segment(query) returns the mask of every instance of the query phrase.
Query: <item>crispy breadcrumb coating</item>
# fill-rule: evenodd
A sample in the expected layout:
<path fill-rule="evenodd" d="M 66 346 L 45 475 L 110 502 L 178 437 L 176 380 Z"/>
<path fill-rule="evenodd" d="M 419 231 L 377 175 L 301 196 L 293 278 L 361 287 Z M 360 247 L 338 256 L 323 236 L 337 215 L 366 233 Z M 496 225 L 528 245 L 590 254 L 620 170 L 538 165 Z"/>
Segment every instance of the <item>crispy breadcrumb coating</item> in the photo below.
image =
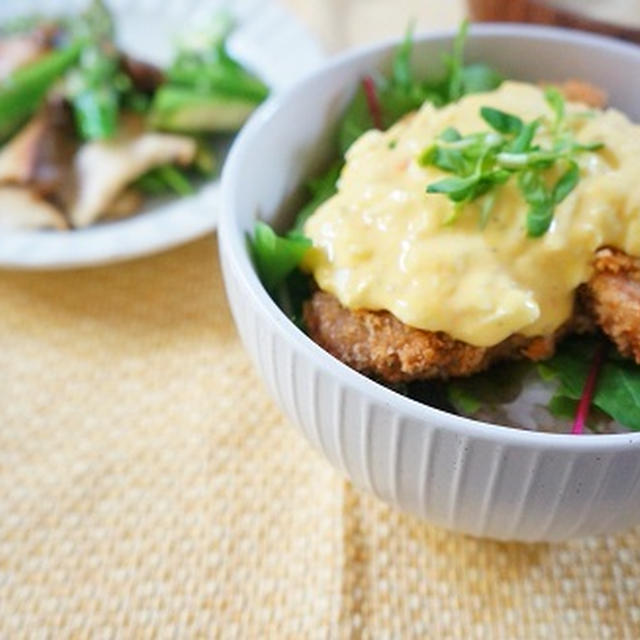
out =
<path fill-rule="evenodd" d="M 602 109 L 606 108 L 608 103 L 608 95 L 604 90 L 589 83 L 581 80 L 574 79 L 570 79 L 562 83 L 556 85 L 559 90 L 564 96 L 569 101 L 581 102 L 593 108 Z"/>
<path fill-rule="evenodd" d="M 352 368 L 390 383 L 404 382 L 420 379 L 445 378 L 470 375 L 486 369 L 497 361 L 524 358 L 535 360 L 545 359 L 553 355 L 557 340 L 569 330 L 569 324 L 551 336 L 533 338 L 515 335 L 490 348 L 477 347 L 455 339 L 443 332 L 430 332 L 408 326 L 387 311 L 350 310 L 342 306 L 336 297 L 326 292 L 316 291 L 304 306 L 304 317 L 309 334 L 317 343 Z"/>
<path fill-rule="evenodd" d="M 622 355 L 635 359 L 636 363 L 640 364 L 640 259 L 632 257 L 621 251 L 604 247 L 597 252 L 594 262 L 594 274 L 582 294 L 585 304 L 603 331 L 615 344 Z"/>

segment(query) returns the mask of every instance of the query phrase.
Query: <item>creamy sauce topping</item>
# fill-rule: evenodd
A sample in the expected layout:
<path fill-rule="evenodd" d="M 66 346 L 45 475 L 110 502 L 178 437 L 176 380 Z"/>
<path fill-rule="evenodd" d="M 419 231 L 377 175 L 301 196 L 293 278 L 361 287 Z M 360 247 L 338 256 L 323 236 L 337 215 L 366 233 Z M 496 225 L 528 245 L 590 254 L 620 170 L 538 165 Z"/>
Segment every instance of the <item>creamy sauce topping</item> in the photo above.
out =
<path fill-rule="evenodd" d="M 585 105 L 567 104 L 568 123 L 578 142 L 604 142 L 604 150 L 578 154 L 581 178 L 573 192 L 555 208 L 554 222 L 541 238 L 528 238 L 525 226 L 527 206 L 514 179 L 495 189 L 495 204 L 487 226 L 481 230 L 478 221 L 482 199 L 467 204 L 455 224 L 444 225 L 455 205 L 443 194 L 425 194 L 426 186 L 450 175 L 435 167 L 420 167 L 416 158 L 446 127 L 454 126 L 464 135 L 489 129 L 478 113 L 485 104 L 519 116 L 526 122 L 544 115 L 548 123 L 552 116 L 541 89 L 526 83 L 504 82 L 497 91 L 467 96 L 456 103 L 437 110 L 429 103 L 385 132 L 368 131 L 351 146 L 338 185 L 338 193 L 321 206 L 307 222 L 304 230 L 315 246 L 307 255 L 305 267 L 312 272 L 320 288 L 336 295 L 343 305 L 352 309 L 387 310 L 410 326 L 432 331 L 443 331 L 457 339 L 479 346 L 492 346 L 514 333 L 530 336 L 550 334 L 571 316 L 575 289 L 590 278 L 593 251 L 604 245 L 617 247 L 633 255 L 640 256 L 640 128 L 614 108 L 584 117 Z M 543 124 L 535 140 L 544 142 L 550 131 Z"/>

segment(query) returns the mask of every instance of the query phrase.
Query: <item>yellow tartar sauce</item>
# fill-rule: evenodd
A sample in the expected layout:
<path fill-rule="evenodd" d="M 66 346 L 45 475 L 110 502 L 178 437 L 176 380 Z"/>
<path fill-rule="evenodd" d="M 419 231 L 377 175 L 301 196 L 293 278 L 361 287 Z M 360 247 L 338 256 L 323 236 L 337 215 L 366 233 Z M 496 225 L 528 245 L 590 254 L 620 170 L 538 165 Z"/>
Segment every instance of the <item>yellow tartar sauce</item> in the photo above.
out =
<path fill-rule="evenodd" d="M 538 239 L 526 236 L 526 205 L 514 178 L 493 190 L 495 199 L 491 215 L 484 229 L 479 228 L 481 198 L 466 205 L 455 223 L 446 225 L 455 205 L 443 194 L 426 194 L 426 186 L 450 175 L 435 167 L 421 167 L 416 158 L 448 127 L 456 127 L 463 135 L 488 130 L 478 111 L 486 105 L 520 116 L 526 122 L 542 116 L 550 124 L 552 115 L 541 88 L 527 83 L 505 82 L 495 91 L 468 96 L 440 110 L 428 104 L 384 132 L 373 130 L 364 134 L 349 148 L 336 195 L 324 203 L 307 221 L 304 232 L 314 243 L 303 264 L 313 275 L 320 288 L 333 294 L 350 309 L 388 310 L 406 324 L 426 330 L 441 331 L 475 346 L 491 346 L 516 333 L 530 336 L 550 334 L 571 316 L 575 289 L 590 278 L 593 251 L 602 246 L 614 246 L 636 256 L 640 255 L 640 127 L 614 108 L 585 115 L 586 105 L 567 103 L 568 124 L 578 142 L 603 142 L 605 149 L 577 154 L 581 178 L 572 193 L 557 206 L 550 229 Z M 550 126 L 542 125 L 535 141 L 550 140 Z"/>

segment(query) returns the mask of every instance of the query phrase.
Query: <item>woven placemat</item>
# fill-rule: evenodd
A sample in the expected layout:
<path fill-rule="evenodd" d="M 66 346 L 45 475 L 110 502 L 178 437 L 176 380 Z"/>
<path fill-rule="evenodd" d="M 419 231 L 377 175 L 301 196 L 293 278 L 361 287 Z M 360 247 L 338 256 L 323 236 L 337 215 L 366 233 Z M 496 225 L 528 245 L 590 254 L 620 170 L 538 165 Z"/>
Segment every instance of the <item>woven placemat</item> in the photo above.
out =
<path fill-rule="evenodd" d="M 0 273 L 0 638 L 123 637 L 362 638 L 640 638 L 640 530 L 613 538 L 588 539 L 558 546 L 501 544 L 476 540 L 446 532 L 397 513 L 351 487 L 300 438 L 271 403 L 238 342 L 226 304 L 214 242 L 209 238 L 162 255 L 114 267 L 52 274 Z"/>

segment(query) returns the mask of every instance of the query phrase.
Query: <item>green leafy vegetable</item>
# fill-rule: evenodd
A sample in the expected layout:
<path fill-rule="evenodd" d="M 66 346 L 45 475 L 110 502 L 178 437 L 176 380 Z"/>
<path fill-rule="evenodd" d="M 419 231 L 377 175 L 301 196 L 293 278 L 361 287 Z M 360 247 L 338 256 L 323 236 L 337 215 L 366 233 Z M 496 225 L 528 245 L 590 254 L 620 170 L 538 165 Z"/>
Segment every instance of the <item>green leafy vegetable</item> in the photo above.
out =
<path fill-rule="evenodd" d="M 461 26 L 454 42 L 452 54 L 445 57 L 447 72 L 446 78 L 425 81 L 416 78 L 411 65 L 411 58 L 413 47 L 413 24 L 408 27 L 404 41 L 396 50 L 392 63 L 392 73 L 389 78 L 374 76 L 384 129 L 388 128 L 406 114 L 418 108 L 425 102 L 431 102 L 437 106 L 441 106 L 459 98 L 466 94 L 493 90 L 502 83 L 502 77 L 498 72 L 483 64 L 464 65 L 464 42 L 469 25 L 465 22 Z M 364 89 L 359 87 L 342 120 L 339 131 L 339 151 L 344 154 L 351 144 L 366 131 L 376 126 L 368 107 Z"/>
<path fill-rule="evenodd" d="M 312 198 L 307 203 L 298 213 L 293 229 L 294 232 L 302 233 L 304 225 L 309 217 L 313 214 L 318 207 L 336 193 L 337 189 L 336 184 L 343 166 L 343 161 L 338 161 L 332 165 L 322 176 L 308 182 L 307 186 Z"/>
<path fill-rule="evenodd" d="M 174 62 L 166 72 L 167 82 L 158 89 L 152 102 L 150 121 L 154 127 L 174 131 L 235 131 L 242 125 L 256 106 L 268 96 L 269 91 L 264 83 L 244 68 L 227 51 L 227 40 L 235 25 L 228 12 L 220 12 L 211 24 L 185 38 L 181 44 Z"/>
<path fill-rule="evenodd" d="M 544 234 L 552 223 L 555 207 L 571 193 L 579 181 L 580 173 L 575 157 L 581 152 L 596 151 L 602 147 L 601 143 L 580 144 L 573 138 L 564 121 L 565 110 L 563 97 L 555 90 L 548 90 L 545 95 L 554 115 L 550 127 L 553 139 L 551 147 L 546 149 L 534 144 L 534 136 L 544 121 L 538 119 L 525 123 L 519 117 L 488 106 L 481 107 L 480 114 L 493 131 L 475 133 L 462 137 L 449 127 L 442 133 L 437 142 L 421 153 L 418 160 L 423 166 L 433 165 L 444 171 L 455 174 L 427 186 L 427 193 L 446 194 L 457 206 L 454 216 L 444 222 L 449 223 L 457 218 L 463 205 L 478 198 L 494 187 L 507 181 L 512 175 L 517 177 L 517 182 L 523 198 L 529 207 L 526 217 L 526 228 L 529 236 L 538 237 Z M 480 228 L 487 224 L 494 200 L 487 200 L 480 209 Z M 547 170 L 560 166 L 565 169 L 551 186 Z"/>
<path fill-rule="evenodd" d="M 593 404 L 617 421 L 632 430 L 640 430 L 640 367 L 633 362 L 622 358 L 611 350 L 605 359 L 599 374 L 598 381 L 593 398 Z M 581 396 L 594 354 L 600 343 L 599 338 L 587 337 L 573 337 L 566 340 L 553 358 L 539 365 L 539 369 L 547 376 L 557 379 L 560 385 L 553 402 L 556 407 L 576 406 Z"/>
<path fill-rule="evenodd" d="M 553 188 L 552 195 L 553 202 L 557 204 L 563 201 L 575 187 L 579 180 L 579 168 L 575 161 L 569 161 L 567 170 L 560 177 Z"/>
<path fill-rule="evenodd" d="M 523 127 L 523 121 L 518 117 L 488 106 L 483 106 L 480 110 L 481 117 L 493 128 L 498 132 L 510 135 L 514 135 L 519 134 Z"/>
<path fill-rule="evenodd" d="M 481 63 L 475 63 L 463 67 L 462 72 L 462 95 L 465 95 L 490 91 L 496 88 L 502 83 L 503 79 L 502 75 L 488 65 Z"/>
<path fill-rule="evenodd" d="M 271 227 L 263 222 L 259 221 L 255 224 L 253 237 L 251 241 L 251 252 L 260 278 L 267 289 L 273 293 L 298 266 L 311 245 L 310 240 L 298 233 L 293 233 L 286 237 L 278 236 Z"/>
<path fill-rule="evenodd" d="M 562 125 L 565 117 L 565 101 L 563 96 L 555 87 L 548 87 L 545 91 L 545 98 L 552 109 L 554 114 L 553 130 L 556 134 Z"/>
<path fill-rule="evenodd" d="M 181 196 L 186 196 L 192 194 L 195 190 L 189 179 L 185 173 L 173 165 L 165 165 L 155 168 L 142 175 L 135 183 L 136 186 L 147 193 L 154 195 L 161 195 L 169 193 L 174 193 Z"/>
<path fill-rule="evenodd" d="M 77 67 L 70 72 L 67 79 L 67 95 L 72 105 L 77 128 L 82 138 L 89 140 L 112 138 L 117 130 L 121 88 L 123 79 L 128 85 L 128 78 L 121 73 L 118 53 L 113 41 L 115 29 L 111 15 L 102 0 L 93 0 L 87 8 L 72 24 L 72 30 L 77 37 L 82 38 L 85 43 Z"/>
<path fill-rule="evenodd" d="M 480 409 L 483 407 L 483 402 L 472 392 L 466 386 L 453 383 L 450 383 L 448 387 L 448 397 L 449 401 L 456 411 L 465 415 L 473 415 Z"/>
<path fill-rule="evenodd" d="M 40 59 L 18 70 L 0 84 L 0 141 L 4 140 L 15 132 L 37 109 L 51 87 L 78 58 L 82 48 L 82 43 L 78 41 L 71 44 L 63 49 L 51 52 Z"/>
<path fill-rule="evenodd" d="M 464 20 L 461 25 L 454 41 L 452 54 L 445 59 L 449 68 L 448 95 L 449 102 L 457 100 L 464 95 L 463 73 L 464 53 L 464 46 L 468 30 L 469 24 L 468 20 Z"/>
<path fill-rule="evenodd" d="M 182 132 L 229 132 L 236 131 L 256 108 L 256 102 L 242 97 L 233 97 L 224 93 L 220 94 L 213 91 L 202 93 L 191 88 L 168 84 L 162 86 L 155 92 L 150 115 L 150 124 L 155 128 L 169 131 Z"/>
<path fill-rule="evenodd" d="M 393 83 L 399 88 L 410 91 L 414 82 L 413 74 L 411 64 L 411 56 L 413 45 L 413 35 L 415 27 L 415 23 L 411 22 L 407 29 L 404 40 L 396 52 L 392 66 L 392 75 Z"/>
<path fill-rule="evenodd" d="M 505 362 L 497 364 L 488 372 L 483 372 L 467 378 L 459 378 L 450 380 L 447 384 L 447 394 L 449 401 L 455 410 L 464 415 L 473 416 L 482 408 L 491 408 L 498 405 L 512 402 L 518 397 L 532 372 L 534 365 L 525 361 L 518 362 Z"/>
<path fill-rule="evenodd" d="M 453 379 L 447 385 L 448 398 L 454 409 L 463 415 L 472 416 L 482 409 L 492 413 L 501 405 L 516 401 L 523 389 L 538 377 L 550 384 L 548 408 L 551 413 L 560 418 L 566 418 L 569 423 L 576 418 L 580 399 L 584 394 L 586 381 L 594 365 L 596 351 L 602 350 L 604 337 L 600 336 L 573 336 L 562 342 L 553 358 L 544 362 L 535 364 L 530 362 L 505 363 L 497 365 L 488 372 L 477 374 L 469 378 Z M 632 430 L 640 430 L 640 368 L 633 361 L 622 358 L 614 349 L 608 349 L 603 359 L 591 401 L 595 412 L 595 421 L 588 426 L 593 429 L 600 420 L 612 419 Z"/>

